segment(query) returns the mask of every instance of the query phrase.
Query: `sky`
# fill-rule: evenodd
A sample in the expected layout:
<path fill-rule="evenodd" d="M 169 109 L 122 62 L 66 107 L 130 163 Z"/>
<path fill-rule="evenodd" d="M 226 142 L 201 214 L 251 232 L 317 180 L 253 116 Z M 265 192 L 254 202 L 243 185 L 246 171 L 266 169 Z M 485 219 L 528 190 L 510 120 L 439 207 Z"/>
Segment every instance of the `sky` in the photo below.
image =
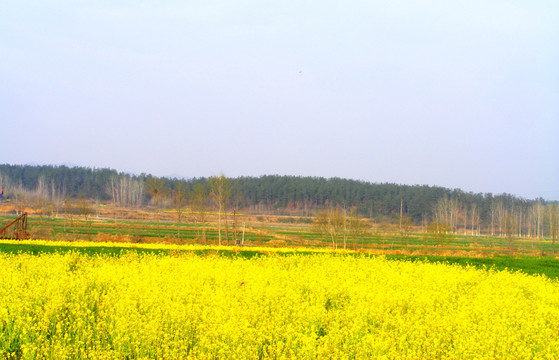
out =
<path fill-rule="evenodd" d="M 559 1 L 474 0 L 260 1 L 251 0 L 155 1 L 18 1 L 0 0 L 0 164 L 66 164 L 164 176 L 201 177 L 223 173 L 230 177 L 272 174 L 347 178 L 377 183 L 436 185 L 479 193 L 507 193 L 531 199 L 559 200 Z"/>

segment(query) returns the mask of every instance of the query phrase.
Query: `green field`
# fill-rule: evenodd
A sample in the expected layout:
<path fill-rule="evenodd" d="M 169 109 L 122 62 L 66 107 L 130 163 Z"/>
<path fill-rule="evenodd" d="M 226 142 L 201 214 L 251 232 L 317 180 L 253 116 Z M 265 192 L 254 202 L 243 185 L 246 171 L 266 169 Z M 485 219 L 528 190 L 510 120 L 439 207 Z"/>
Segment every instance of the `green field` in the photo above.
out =
<path fill-rule="evenodd" d="M 542 274 L 552 278 L 559 278 L 559 260 L 553 257 L 551 241 L 539 239 L 512 239 L 512 253 L 507 239 L 499 237 L 454 235 L 443 236 L 421 233 L 386 233 L 374 230 L 359 239 L 347 238 L 347 248 L 360 251 L 366 255 L 385 254 L 388 258 L 409 261 L 420 260 L 503 270 L 522 271 L 528 274 Z M 208 223 L 203 226 L 189 222 L 150 221 L 103 219 L 54 218 L 34 216 L 29 216 L 29 232 L 33 238 L 60 240 L 70 240 L 103 241 L 129 243 L 217 244 L 218 233 L 215 224 Z M 218 251 L 221 255 L 249 257 L 262 255 L 261 251 L 251 250 L 255 246 L 296 247 L 313 249 L 330 248 L 332 243 L 329 238 L 316 232 L 306 219 L 289 218 L 288 221 L 270 223 L 263 221 L 256 221 L 245 224 L 244 239 L 244 247 L 233 254 L 226 250 Z M 32 254 L 75 251 L 87 254 L 119 255 L 128 251 L 162 253 L 167 253 L 171 250 L 138 248 L 134 249 L 124 245 L 120 247 L 93 247 L 53 246 L 26 244 L 11 244 L 1 243 L 0 252 L 9 253 L 23 252 Z M 238 226 L 236 230 L 229 228 L 230 237 L 228 243 L 223 236 L 223 244 L 235 245 L 241 241 L 243 229 Z M 0 216 L 0 224 L 12 220 L 15 216 Z M 205 242 L 201 240 L 203 231 L 206 236 Z M 201 253 L 208 250 L 195 250 Z M 339 247 L 343 246 L 340 240 Z"/>
<path fill-rule="evenodd" d="M 217 243 L 218 234 L 216 225 L 211 222 L 202 226 L 192 222 L 148 221 L 130 220 L 92 219 L 84 220 L 83 217 L 72 219 L 29 216 L 29 230 L 32 238 L 40 238 L 66 240 L 70 239 L 136 242 L 202 243 L 202 233 L 205 232 L 206 243 L 211 244 Z M 553 255 L 552 242 L 548 239 L 512 238 L 510 245 L 507 238 L 501 237 L 461 235 L 457 234 L 440 236 L 426 233 L 409 232 L 405 233 L 381 231 L 373 227 L 372 231 L 360 238 L 347 238 L 347 248 L 360 249 L 375 249 L 388 252 L 404 250 L 408 253 L 424 253 L 444 255 L 448 252 L 452 252 L 456 255 L 473 256 L 516 255 L 546 256 Z M 332 247 L 331 241 L 327 236 L 317 233 L 310 224 L 299 222 L 295 217 L 291 223 L 256 221 L 246 222 L 244 228 L 244 243 L 251 245 L 282 245 L 306 247 Z M 239 224 L 235 227 L 229 226 L 229 244 L 240 242 L 243 237 L 243 227 Z M 0 223 L 6 223 L 14 218 L 13 216 L 0 216 Z M 344 247 L 341 237 L 338 241 L 338 247 Z M 113 238 L 103 238 L 103 234 Z M 305 221 L 310 218 L 300 218 Z"/>

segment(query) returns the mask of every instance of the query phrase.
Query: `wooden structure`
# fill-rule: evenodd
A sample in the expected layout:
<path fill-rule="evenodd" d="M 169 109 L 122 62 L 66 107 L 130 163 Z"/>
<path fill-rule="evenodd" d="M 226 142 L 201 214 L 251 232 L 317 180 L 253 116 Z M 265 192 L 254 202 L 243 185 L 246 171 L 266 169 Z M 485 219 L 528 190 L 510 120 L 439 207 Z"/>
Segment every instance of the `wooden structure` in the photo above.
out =
<path fill-rule="evenodd" d="M 23 240 L 28 238 L 29 234 L 27 231 L 27 213 L 23 213 L 23 214 L 11 222 L 0 230 L 0 239 L 10 239 Z"/>

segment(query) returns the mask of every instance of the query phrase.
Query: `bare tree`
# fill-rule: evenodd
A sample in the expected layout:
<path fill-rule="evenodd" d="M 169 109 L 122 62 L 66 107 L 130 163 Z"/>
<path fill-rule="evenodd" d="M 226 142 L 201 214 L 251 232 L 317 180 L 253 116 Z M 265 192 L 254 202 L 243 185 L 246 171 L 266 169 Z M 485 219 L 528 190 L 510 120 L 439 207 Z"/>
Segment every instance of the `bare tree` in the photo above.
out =
<path fill-rule="evenodd" d="M 187 200 L 187 190 L 184 182 L 178 182 L 175 188 L 172 192 L 172 201 L 174 209 L 177 214 L 177 219 L 180 224 L 182 220 L 182 216 Z"/>
<path fill-rule="evenodd" d="M 491 203 L 490 208 L 490 232 L 491 236 L 494 236 L 495 232 L 494 233 L 495 227 L 495 205 L 492 201 Z"/>
<path fill-rule="evenodd" d="M 64 221 L 64 232 L 66 232 L 66 230 L 67 218 L 70 222 L 70 226 L 72 227 L 72 232 L 76 231 L 75 230 L 73 225 L 74 225 L 75 206 L 74 201 L 72 198 L 68 197 L 66 198 L 65 198 L 63 203 Z"/>
<path fill-rule="evenodd" d="M 43 200 L 48 200 L 49 198 L 48 190 L 48 186 L 45 178 L 43 174 L 38 177 L 36 189 L 36 196 Z"/>
<path fill-rule="evenodd" d="M 399 227 L 401 233 L 402 231 L 402 225 L 403 209 L 403 199 L 401 199 L 400 208 L 399 223 Z"/>
<path fill-rule="evenodd" d="M 504 234 L 505 223 L 507 214 L 507 211 L 502 201 L 499 201 L 495 206 L 495 214 L 496 218 L 499 228 L 499 236 L 503 236 Z"/>
<path fill-rule="evenodd" d="M 134 179 L 129 175 L 112 175 L 110 178 L 105 190 L 112 199 L 112 201 L 120 206 L 133 206 L 137 207 L 141 206 L 143 199 L 144 187 L 144 183 L 138 179 Z"/>
<path fill-rule="evenodd" d="M 209 178 L 209 184 L 211 192 L 213 196 L 214 201 L 218 210 L 218 244 L 221 245 L 222 243 L 222 236 L 221 232 L 222 224 L 222 217 L 226 211 L 232 192 L 230 182 L 223 173 L 219 176 L 214 176 Z M 226 237 L 228 240 L 227 227 L 226 225 Z"/>
<path fill-rule="evenodd" d="M 363 239 L 364 236 L 369 232 L 370 224 L 365 220 L 359 217 L 355 210 L 349 212 L 349 217 L 346 221 L 350 224 L 349 225 L 350 234 L 353 240 L 353 249 L 356 250 L 358 241 Z"/>
<path fill-rule="evenodd" d="M 443 197 L 436 203 L 434 211 L 434 225 L 444 228 L 445 232 L 452 231 L 450 232 L 455 232 L 459 214 L 460 210 L 460 206 L 459 202 L 455 199 L 446 197 Z M 436 233 L 441 233 L 441 231 L 437 230 Z"/>
<path fill-rule="evenodd" d="M 243 215 L 240 209 L 242 201 L 242 196 L 237 187 L 232 187 L 232 207 L 233 211 L 232 228 L 232 234 L 233 240 L 235 244 L 244 244 L 244 236 L 246 225 L 244 220 Z M 241 230 L 242 225 L 242 235 L 240 234 Z M 239 241 L 239 236 L 242 238 Z"/>
<path fill-rule="evenodd" d="M 479 235 L 479 229 L 480 217 L 479 213 L 477 209 L 477 205 L 475 202 L 471 204 L 470 210 L 471 230 L 471 234 L 474 235 L 476 234 Z M 477 227 L 477 232 L 476 230 Z"/>
<path fill-rule="evenodd" d="M 538 201 L 531 206 L 529 214 L 530 228 L 531 235 L 537 238 L 541 238 L 543 233 L 543 217 L 544 207 L 542 203 Z"/>
<path fill-rule="evenodd" d="M 84 197 L 80 197 L 82 198 L 77 199 L 75 203 L 76 212 L 80 215 L 84 216 L 84 219 L 87 223 L 88 217 L 92 212 L 92 209 L 90 204 L 86 198 Z"/>
<path fill-rule="evenodd" d="M 191 201 L 191 206 L 194 211 L 194 216 L 195 220 L 201 227 L 201 237 L 203 242 L 206 243 L 206 231 L 207 211 L 209 204 L 209 197 L 207 188 L 202 184 L 195 184 L 192 193 L 190 197 Z"/>
<path fill-rule="evenodd" d="M 521 205 L 516 208 L 516 213 L 517 231 L 517 235 L 518 237 L 522 237 L 523 233 L 523 213 Z"/>
<path fill-rule="evenodd" d="M 508 250 L 509 254 L 512 254 L 513 248 L 513 239 L 514 233 L 516 230 L 516 217 L 510 212 L 505 210 L 503 218 L 503 226 L 504 234 L 506 235 L 508 246 Z"/>
<path fill-rule="evenodd" d="M 345 224 L 345 219 L 340 209 L 332 209 L 319 211 L 316 215 L 314 221 L 314 226 L 316 230 L 322 234 L 329 236 L 332 243 L 333 249 L 336 249 L 338 245 L 338 238 L 343 231 Z"/>
<path fill-rule="evenodd" d="M 162 200 L 167 196 L 168 192 L 163 179 L 161 179 L 154 177 L 149 177 L 146 182 L 147 190 L 146 188 L 147 193 L 151 196 L 154 202 L 156 208 L 157 222 L 157 226 L 158 238 L 160 235 L 160 224 L 159 207 Z"/>
<path fill-rule="evenodd" d="M 559 220 L 559 212 L 557 208 L 559 206 L 552 204 L 548 204 L 547 208 L 548 212 L 549 220 L 548 218 L 549 226 L 548 224 L 549 229 L 549 233 L 552 243 L 552 252 L 555 256 L 555 247 L 558 234 Z"/>

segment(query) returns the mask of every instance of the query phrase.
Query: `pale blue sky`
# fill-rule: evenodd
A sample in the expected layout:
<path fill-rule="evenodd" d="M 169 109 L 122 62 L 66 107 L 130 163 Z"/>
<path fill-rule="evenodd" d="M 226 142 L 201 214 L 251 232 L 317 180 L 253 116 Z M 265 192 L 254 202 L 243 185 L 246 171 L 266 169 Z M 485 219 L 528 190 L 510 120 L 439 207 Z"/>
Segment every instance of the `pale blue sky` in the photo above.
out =
<path fill-rule="evenodd" d="M 351 178 L 374 182 L 437 185 L 477 192 L 510 193 L 529 198 L 559 199 L 559 2 L 554 0 L 512 1 L 416 1 L 406 0 L 382 1 L 16 1 L 0 0 L 0 163 L 72 164 L 159 175 L 208 176 L 223 172 L 229 176 L 278 174 Z"/>

